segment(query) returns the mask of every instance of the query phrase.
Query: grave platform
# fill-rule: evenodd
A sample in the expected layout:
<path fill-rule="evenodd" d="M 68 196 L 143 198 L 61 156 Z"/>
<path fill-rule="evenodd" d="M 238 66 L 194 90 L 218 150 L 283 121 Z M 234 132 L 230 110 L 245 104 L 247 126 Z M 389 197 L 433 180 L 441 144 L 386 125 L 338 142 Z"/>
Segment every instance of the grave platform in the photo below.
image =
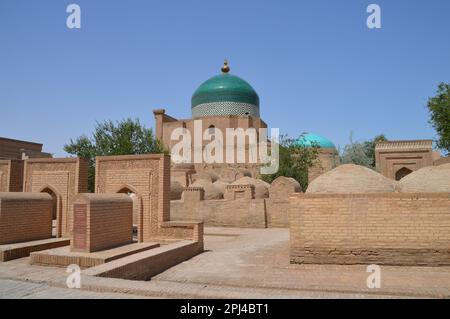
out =
<path fill-rule="evenodd" d="M 30 263 L 33 265 L 56 266 L 61 267 L 65 267 L 72 264 L 76 264 L 82 268 L 87 268 L 96 266 L 121 258 L 155 248 L 159 247 L 160 243 L 132 243 L 130 244 L 124 245 L 114 248 L 91 253 L 79 252 L 73 252 L 70 250 L 70 246 L 46 250 L 38 252 L 32 253 Z"/>
<path fill-rule="evenodd" d="M 30 256 L 30 254 L 34 252 L 56 248 L 70 245 L 70 238 L 50 238 L 48 239 L 10 244 L 0 245 L 0 262 L 4 262 L 16 259 Z"/>

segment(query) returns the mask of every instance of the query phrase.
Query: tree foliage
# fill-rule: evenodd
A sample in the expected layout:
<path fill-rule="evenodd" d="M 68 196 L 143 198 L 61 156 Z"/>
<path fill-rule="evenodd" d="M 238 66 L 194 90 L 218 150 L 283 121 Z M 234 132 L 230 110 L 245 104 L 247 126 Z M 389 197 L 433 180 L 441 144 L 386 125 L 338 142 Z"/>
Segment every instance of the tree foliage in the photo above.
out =
<path fill-rule="evenodd" d="M 354 164 L 364 166 L 375 170 L 376 165 L 375 154 L 375 147 L 377 142 L 386 141 L 388 140 L 384 134 L 380 134 L 370 140 L 361 142 L 354 142 L 351 135 L 350 140 L 350 144 L 345 146 L 341 155 L 341 164 Z"/>
<path fill-rule="evenodd" d="M 134 120 L 129 118 L 125 120 L 119 121 L 115 123 L 109 120 L 97 124 L 91 138 L 83 135 L 74 140 L 72 138 L 69 143 L 64 146 L 64 150 L 69 154 L 89 159 L 88 187 L 90 192 L 94 192 L 95 174 L 95 156 L 128 155 L 158 153 L 166 152 L 160 142 L 154 138 L 152 130 L 143 126 L 138 119 Z"/>
<path fill-rule="evenodd" d="M 440 83 L 437 91 L 434 97 L 429 98 L 427 105 L 428 109 L 430 113 L 430 118 L 429 122 L 437 132 L 438 138 L 436 141 L 436 146 L 441 149 L 445 151 L 450 156 L 450 84 L 444 83 Z"/>
<path fill-rule="evenodd" d="M 279 154 L 279 169 L 277 173 L 269 175 L 262 175 L 262 179 L 267 182 L 271 183 L 280 176 L 291 177 L 299 182 L 304 191 L 308 186 L 308 172 L 309 168 L 316 164 L 319 164 L 318 160 L 319 146 L 313 144 L 313 147 L 308 147 L 302 146 L 301 140 L 303 136 L 298 139 L 292 139 L 285 135 L 280 137 Z"/>

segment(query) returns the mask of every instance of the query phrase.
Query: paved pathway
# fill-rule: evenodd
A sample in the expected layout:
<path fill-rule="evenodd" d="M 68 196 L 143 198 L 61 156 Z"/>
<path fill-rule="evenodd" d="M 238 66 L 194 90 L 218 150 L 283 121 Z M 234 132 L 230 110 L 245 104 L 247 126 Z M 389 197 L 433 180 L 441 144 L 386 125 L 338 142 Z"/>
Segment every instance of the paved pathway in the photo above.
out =
<path fill-rule="evenodd" d="M 109 293 L 92 292 L 84 290 L 53 287 L 43 283 L 38 283 L 24 282 L 16 280 L 0 280 L 0 299 L 79 299 L 110 299 L 141 298 L 143 297 L 129 294 Z"/>
<path fill-rule="evenodd" d="M 381 289 L 367 289 L 366 282 L 368 274 L 364 265 L 348 266 L 322 265 L 289 265 L 289 229 L 248 229 L 226 228 L 206 228 L 205 245 L 205 252 L 162 273 L 148 282 L 141 282 L 107 278 L 83 277 L 83 291 L 64 289 L 67 274 L 64 268 L 29 266 L 29 257 L 0 264 L 0 298 L 14 296 L 18 298 L 60 297 L 75 298 L 93 298 L 110 298 L 127 296 L 192 298 L 327 298 L 432 297 L 437 298 L 450 297 L 450 267 L 402 267 L 382 266 Z M 121 294 L 97 293 L 96 292 L 116 292 Z"/>

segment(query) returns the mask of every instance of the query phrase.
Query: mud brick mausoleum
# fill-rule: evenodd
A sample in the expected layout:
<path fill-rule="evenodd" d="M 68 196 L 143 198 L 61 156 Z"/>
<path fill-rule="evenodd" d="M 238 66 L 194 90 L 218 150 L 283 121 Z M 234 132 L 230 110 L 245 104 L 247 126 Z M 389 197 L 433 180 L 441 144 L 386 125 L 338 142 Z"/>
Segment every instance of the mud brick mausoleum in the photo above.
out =
<path fill-rule="evenodd" d="M 96 158 L 95 193 L 88 193 L 88 160 L 81 158 L 53 158 L 36 145 L 0 138 L 0 262 L 6 263 L 27 256 L 31 265 L 58 267 L 78 264 L 86 276 L 138 280 L 148 280 L 166 270 L 204 252 L 204 227 L 227 227 L 251 229 L 281 228 L 289 229 L 289 261 L 294 264 L 369 264 L 411 266 L 450 266 L 450 160 L 433 151 L 431 140 L 379 142 L 376 146 L 376 170 L 354 165 L 340 165 L 336 147 L 330 140 L 317 134 L 308 133 L 299 142 L 306 147 L 319 146 L 318 162 L 309 170 L 309 186 L 304 190 L 293 178 L 281 177 L 269 184 L 261 180 L 258 163 L 225 164 L 173 163 L 168 155 L 158 154 L 100 157 Z M 154 110 L 156 136 L 169 151 L 175 144 L 171 139 L 172 132 L 179 127 L 192 130 L 196 120 L 213 134 L 218 129 L 224 131 L 228 128 L 268 128 L 260 113 L 260 98 L 250 84 L 231 73 L 226 62 L 221 73 L 204 82 L 193 95 L 191 103 L 192 118 L 180 120 L 168 115 L 164 109 Z M 265 140 L 268 136 L 258 136 L 258 141 Z"/>

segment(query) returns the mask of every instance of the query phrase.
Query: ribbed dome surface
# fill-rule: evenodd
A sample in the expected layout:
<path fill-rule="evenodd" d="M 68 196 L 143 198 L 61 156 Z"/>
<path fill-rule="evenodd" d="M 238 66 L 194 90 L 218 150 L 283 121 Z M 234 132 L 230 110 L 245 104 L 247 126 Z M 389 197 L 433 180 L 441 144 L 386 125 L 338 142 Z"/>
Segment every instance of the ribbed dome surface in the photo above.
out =
<path fill-rule="evenodd" d="M 242 79 L 234 75 L 227 73 L 223 73 L 209 79 L 199 86 L 193 95 L 191 101 L 192 117 L 217 116 L 231 115 L 240 116 L 248 116 L 259 117 L 259 96 L 249 83 Z"/>
<path fill-rule="evenodd" d="M 194 107 L 200 104 L 215 102 L 229 101 L 245 103 L 251 104 L 259 106 L 259 96 L 249 83 L 237 76 L 225 73 L 213 77 L 201 84 L 192 96 L 191 106 Z"/>
<path fill-rule="evenodd" d="M 342 165 L 328 172 L 321 175 L 311 182 L 306 192 L 307 193 L 378 193 L 395 192 L 395 182 L 368 168 L 362 166 L 351 164 L 345 164 L 347 165 Z"/>
<path fill-rule="evenodd" d="M 441 164 L 443 165 L 425 167 L 413 172 L 401 179 L 398 183 L 399 188 L 400 192 L 417 193 L 442 192 L 450 192 L 450 164 Z"/>
<path fill-rule="evenodd" d="M 270 184 L 267 183 L 261 180 L 245 176 L 239 179 L 232 183 L 232 185 L 254 185 L 255 189 L 255 198 L 268 198 L 269 196 L 269 190 Z"/>

